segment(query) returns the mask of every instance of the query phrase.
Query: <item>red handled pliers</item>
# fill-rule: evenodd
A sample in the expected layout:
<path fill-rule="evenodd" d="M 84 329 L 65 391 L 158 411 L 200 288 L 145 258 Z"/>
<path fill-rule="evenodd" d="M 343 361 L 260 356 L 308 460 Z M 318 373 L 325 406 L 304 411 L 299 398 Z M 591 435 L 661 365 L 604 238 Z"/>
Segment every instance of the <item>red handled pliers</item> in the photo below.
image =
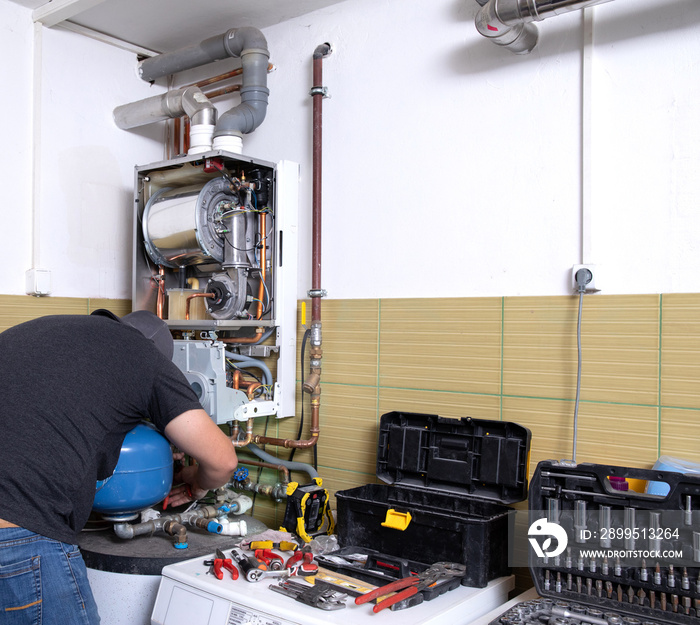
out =
<path fill-rule="evenodd" d="M 288 559 L 285 568 L 292 570 L 292 575 L 301 576 L 308 576 L 315 575 L 318 571 L 318 565 L 313 562 L 313 552 L 298 550 Z"/>
<path fill-rule="evenodd" d="M 226 557 L 224 553 L 218 548 L 216 551 L 216 558 L 212 561 L 206 561 L 205 564 L 209 563 L 215 577 L 220 580 L 223 579 L 223 573 L 222 568 L 230 571 L 233 580 L 237 580 L 239 576 L 239 573 L 237 569 L 233 564 L 231 559 Z"/>
<path fill-rule="evenodd" d="M 416 594 L 422 590 L 434 584 L 441 579 L 452 577 L 463 577 L 467 571 L 465 565 L 447 562 L 442 562 L 434 564 L 419 574 L 403 578 L 373 590 L 356 598 L 355 602 L 358 606 L 393 592 L 393 595 L 381 601 L 374 606 L 373 611 L 376 613 Z"/>
<path fill-rule="evenodd" d="M 282 570 L 284 563 L 284 559 L 279 555 L 275 553 L 270 549 L 256 549 L 254 552 L 255 557 L 263 562 L 268 566 L 270 570 Z"/>

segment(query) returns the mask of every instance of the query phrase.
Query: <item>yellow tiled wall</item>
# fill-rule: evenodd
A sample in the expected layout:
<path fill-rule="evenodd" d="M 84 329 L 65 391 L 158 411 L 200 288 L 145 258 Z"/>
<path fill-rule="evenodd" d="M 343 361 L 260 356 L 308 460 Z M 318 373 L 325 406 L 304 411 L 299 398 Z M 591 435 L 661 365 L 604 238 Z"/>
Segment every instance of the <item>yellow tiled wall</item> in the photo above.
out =
<path fill-rule="evenodd" d="M 319 466 L 331 491 L 373 482 L 377 424 L 382 413 L 395 410 L 512 421 L 528 426 L 533 431 L 531 473 L 540 459 L 572 457 L 573 412 L 576 388 L 578 297 L 529 297 L 385 300 L 328 300 L 323 302 L 323 372 Z M 700 294 L 584 296 L 581 333 L 583 358 L 577 460 L 650 468 L 660 455 L 672 455 L 700 461 Z"/>
<path fill-rule="evenodd" d="M 529 427 L 533 434 L 530 473 L 541 459 L 571 458 L 577 359 L 577 327 L 578 297 L 549 297 L 358 300 L 323 300 L 323 364 L 320 442 L 317 451 L 319 470 L 330 493 L 376 481 L 375 464 L 379 416 L 392 410 L 513 421 Z M 649 468 L 661 454 L 700 461 L 700 294 L 664 295 L 585 295 L 583 304 L 582 341 L 583 360 L 577 460 Z M 0 296 L 0 330 L 37 315 L 59 312 L 86 313 L 105 306 L 122 315 L 130 310 L 128 301 L 83 300 Z M 299 418 L 256 423 L 256 429 L 274 436 L 295 437 Z M 256 515 L 273 527 L 281 524 L 284 506 L 257 496 Z M 298 451 L 293 459 L 308 462 L 314 458 L 312 450 Z M 263 482 L 276 481 L 276 471 L 264 470 L 258 477 Z M 291 450 L 272 447 L 271 452 L 287 459 Z M 299 323 L 297 364 L 304 329 Z M 307 403 L 304 438 L 308 437 L 309 412 Z M 297 416 L 302 406 L 297 398 Z"/>
<path fill-rule="evenodd" d="M 29 320 L 42 316 L 56 314 L 88 314 L 100 308 L 107 308 L 119 316 L 131 312 L 131 300 L 90 298 L 32 297 L 28 296 L 0 295 L 0 331 Z"/>
<path fill-rule="evenodd" d="M 443 299 L 329 300 L 323 302 L 323 361 L 321 431 L 318 453 L 319 470 L 330 493 L 374 481 L 378 422 L 381 415 L 392 410 L 430 413 L 448 417 L 465 417 L 514 421 L 533 430 L 530 475 L 540 460 L 571 458 L 577 366 L 577 330 L 578 296 Z M 700 294 L 665 295 L 586 295 L 583 302 L 582 347 L 583 358 L 577 460 L 649 468 L 661 454 L 700 461 Z M 267 521 L 273 525 L 281 520 L 281 510 L 266 506 Z M 310 461 L 309 451 L 297 453 L 294 459 Z M 518 587 L 528 586 L 525 576 L 518 577 Z M 288 450 L 279 450 L 279 456 L 286 457 Z"/>

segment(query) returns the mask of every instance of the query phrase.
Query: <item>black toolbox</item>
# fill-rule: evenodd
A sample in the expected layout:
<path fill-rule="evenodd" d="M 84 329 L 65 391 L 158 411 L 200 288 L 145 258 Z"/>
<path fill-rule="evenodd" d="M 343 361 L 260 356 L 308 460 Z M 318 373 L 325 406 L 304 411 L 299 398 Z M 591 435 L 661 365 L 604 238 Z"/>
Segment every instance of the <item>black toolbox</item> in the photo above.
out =
<path fill-rule="evenodd" d="M 517 606 L 497 619 L 498 625 L 511 625 L 514 618 L 518 623 L 540 625 L 548 616 L 550 625 L 640 625 L 664 623 L 700 624 L 700 476 L 696 475 L 565 461 L 545 461 L 538 464 L 530 486 L 528 530 L 530 570 L 540 599 Z M 620 479 L 641 481 L 666 482 L 670 488 L 666 496 L 619 489 Z M 564 538 L 553 526 L 564 529 Z"/>
<path fill-rule="evenodd" d="M 376 475 L 386 484 L 372 484 L 337 492 L 337 534 L 340 548 L 363 547 L 380 553 L 428 564 L 443 561 L 458 562 L 466 565 L 466 574 L 462 581 L 463 586 L 485 587 L 490 580 L 509 574 L 508 557 L 509 524 L 514 511 L 505 504 L 521 501 L 527 497 L 529 451 L 531 434 L 528 429 L 514 423 L 466 418 L 456 419 L 416 413 L 390 412 L 380 418 Z"/>

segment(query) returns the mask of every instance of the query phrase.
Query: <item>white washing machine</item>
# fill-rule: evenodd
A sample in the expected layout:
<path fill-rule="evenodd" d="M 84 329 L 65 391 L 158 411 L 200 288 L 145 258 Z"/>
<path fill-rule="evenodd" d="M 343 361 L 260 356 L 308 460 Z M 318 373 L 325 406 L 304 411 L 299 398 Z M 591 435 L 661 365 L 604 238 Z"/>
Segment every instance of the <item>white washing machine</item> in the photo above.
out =
<path fill-rule="evenodd" d="M 181 562 L 164 567 L 150 625 L 320 625 L 337 624 L 348 625 L 377 624 L 378 617 L 386 625 L 396 624 L 411 625 L 466 624 L 507 602 L 509 593 L 514 587 L 513 576 L 504 577 L 491 581 L 486 588 L 473 588 L 461 586 L 434 599 L 408 609 L 396 611 L 384 610 L 379 616 L 373 613 L 371 605 L 355 605 L 350 597 L 346 602 L 346 609 L 327 611 L 308 606 L 271 590 L 267 587 L 278 582 L 273 579 L 250 583 L 241 576 L 233 581 L 227 571 L 221 581 L 207 573 L 209 568 L 203 561 L 213 559 L 213 555 Z"/>

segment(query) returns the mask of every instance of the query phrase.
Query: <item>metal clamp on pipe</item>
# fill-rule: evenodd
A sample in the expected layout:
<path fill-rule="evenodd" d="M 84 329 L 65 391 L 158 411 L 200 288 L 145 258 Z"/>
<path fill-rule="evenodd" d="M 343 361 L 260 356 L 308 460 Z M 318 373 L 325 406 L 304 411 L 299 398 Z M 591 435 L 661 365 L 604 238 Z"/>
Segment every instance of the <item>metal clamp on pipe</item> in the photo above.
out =
<path fill-rule="evenodd" d="M 317 95 L 321 95 L 325 98 L 330 98 L 329 92 L 327 87 L 319 86 L 314 86 L 309 90 L 309 95 L 313 96 Z"/>

